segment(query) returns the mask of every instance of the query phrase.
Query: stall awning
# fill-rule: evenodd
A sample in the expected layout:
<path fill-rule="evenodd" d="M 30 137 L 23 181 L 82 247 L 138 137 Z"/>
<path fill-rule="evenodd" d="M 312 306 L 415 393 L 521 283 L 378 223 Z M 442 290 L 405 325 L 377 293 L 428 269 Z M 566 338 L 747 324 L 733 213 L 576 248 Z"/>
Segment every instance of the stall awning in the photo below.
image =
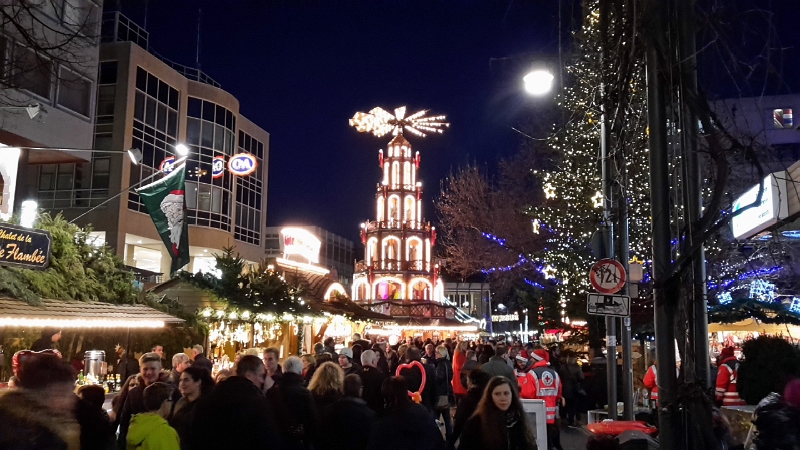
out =
<path fill-rule="evenodd" d="M 782 334 L 794 337 L 800 337 L 800 327 L 788 324 L 773 324 L 763 323 L 755 319 L 751 318 L 734 323 L 710 323 L 708 326 L 709 332 L 755 332 L 776 335 Z"/>
<path fill-rule="evenodd" d="M 30 305 L 23 301 L 9 298 L 0 298 L 0 327 L 30 327 L 85 328 L 160 328 L 168 324 L 184 323 L 184 320 L 143 305 L 120 305 L 98 302 L 85 302 L 45 299 L 37 306 Z"/>

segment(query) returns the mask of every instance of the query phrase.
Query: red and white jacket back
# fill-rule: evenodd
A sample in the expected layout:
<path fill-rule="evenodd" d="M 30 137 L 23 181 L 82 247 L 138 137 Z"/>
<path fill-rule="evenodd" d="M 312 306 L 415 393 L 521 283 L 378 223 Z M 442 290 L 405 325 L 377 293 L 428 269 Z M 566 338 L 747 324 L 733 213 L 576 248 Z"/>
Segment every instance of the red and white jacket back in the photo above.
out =
<path fill-rule="evenodd" d="M 562 396 L 562 384 L 557 372 L 553 369 L 549 367 L 544 360 L 535 364 L 529 374 L 533 374 L 536 388 L 536 398 L 541 399 L 545 401 L 547 422 L 549 424 L 554 424 L 556 418 L 558 403 Z"/>
<path fill-rule="evenodd" d="M 644 386 L 650 390 L 650 400 L 656 402 L 658 405 L 658 397 L 657 374 L 657 369 L 655 365 L 651 365 L 648 369 L 644 377 L 643 382 Z"/>
<path fill-rule="evenodd" d="M 742 406 L 746 403 L 739 397 L 737 387 L 739 361 L 734 357 L 730 357 L 720 362 L 716 383 L 716 397 L 717 401 L 721 401 L 723 406 Z"/>

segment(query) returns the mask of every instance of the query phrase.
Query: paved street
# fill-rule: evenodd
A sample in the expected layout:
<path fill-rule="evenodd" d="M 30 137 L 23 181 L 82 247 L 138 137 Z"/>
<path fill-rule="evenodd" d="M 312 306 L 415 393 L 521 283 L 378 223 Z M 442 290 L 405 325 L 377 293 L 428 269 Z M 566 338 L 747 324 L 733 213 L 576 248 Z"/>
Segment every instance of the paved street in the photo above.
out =
<path fill-rule="evenodd" d="M 589 437 L 589 432 L 583 427 L 579 428 L 566 428 L 561 431 L 561 443 L 564 450 L 584 450 Z"/>

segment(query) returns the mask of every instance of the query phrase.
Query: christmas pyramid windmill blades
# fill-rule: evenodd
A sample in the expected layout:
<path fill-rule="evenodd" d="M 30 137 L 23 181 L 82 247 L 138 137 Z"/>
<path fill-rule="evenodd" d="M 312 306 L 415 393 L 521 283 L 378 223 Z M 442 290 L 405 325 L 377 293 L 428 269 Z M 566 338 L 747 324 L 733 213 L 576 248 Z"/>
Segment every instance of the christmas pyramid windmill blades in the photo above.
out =
<path fill-rule="evenodd" d="M 373 133 L 378 138 L 390 133 L 396 136 L 406 130 L 420 137 L 425 137 L 429 133 L 441 133 L 451 124 L 444 122 L 445 116 L 426 116 L 429 110 L 422 110 L 406 117 L 406 106 L 395 109 L 393 114 L 379 107 L 374 108 L 367 113 L 358 112 L 349 120 L 349 124 L 361 132 Z"/>

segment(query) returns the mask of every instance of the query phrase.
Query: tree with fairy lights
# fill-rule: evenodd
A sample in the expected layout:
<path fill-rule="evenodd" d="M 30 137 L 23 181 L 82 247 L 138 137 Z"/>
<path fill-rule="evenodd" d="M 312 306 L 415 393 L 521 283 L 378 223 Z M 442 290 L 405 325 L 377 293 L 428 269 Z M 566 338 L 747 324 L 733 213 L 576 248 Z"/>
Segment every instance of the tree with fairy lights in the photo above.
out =
<path fill-rule="evenodd" d="M 648 261 L 651 251 L 649 197 L 649 163 L 647 149 L 647 116 L 643 50 L 634 46 L 633 29 L 630 25 L 632 11 L 626 8 L 611 8 L 606 14 L 610 23 L 606 30 L 600 30 L 600 1 L 584 1 L 585 19 L 576 41 L 575 57 L 567 67 L 570 82 L 564 87 L 558 103 L 568 119 L 550 137 L 548 142 L 552 155 L 557 161 L 555 169 L 546 171 L 534 171 L 540 178 L 545 200 L 538 206 L 529 207 L 528 213 L 538 226 L 534 231 L 547 237 L 547 247 L 533 256 L 545 270 L 545 276 L 556 280 L 561 306 L 567 311 L 585 311 L 585 298 L 590 289 L 587 273 L 600 256 L 593 254 L 591 243 L 604 223 L 601 171 L 601 120 L 605 109 L 608 131 L 608 152 L 616 167 L 613 184 L 621 189 L 628 206 L 630 246 L 630 254 L 622 257 Z M 615 220 L 616 211 L 612 210 L 609 219 Z M 606 49 L 603 56 L 599 50 Z"/>

